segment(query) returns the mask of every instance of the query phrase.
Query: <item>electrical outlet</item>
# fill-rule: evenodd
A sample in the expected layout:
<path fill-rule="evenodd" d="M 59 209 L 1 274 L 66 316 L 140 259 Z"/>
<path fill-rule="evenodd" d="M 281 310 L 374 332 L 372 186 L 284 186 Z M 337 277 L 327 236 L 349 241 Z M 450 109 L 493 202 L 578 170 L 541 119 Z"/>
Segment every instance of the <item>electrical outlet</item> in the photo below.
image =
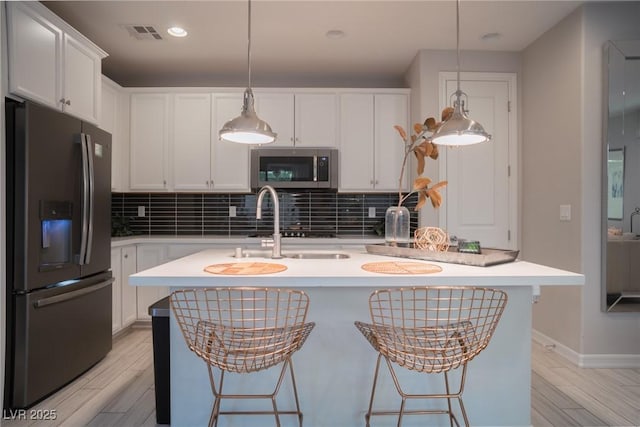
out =
<path fill-rule="evenodd" d="M 375 218 L 376 216 L 376 208 L 374 207 L 369 207 L 368 210 L 368 217 L 371 218 Z"/>
<path fill-rule="evenodd" d="M 229 206 L 229 217 L 236 217 L 237 213 L 237 211 L 236 206 Z"/>
<path fill-rule="evenodd" d="M 140 205 L 139 207 L 138 205 L 138 217 L 145 217 L 146 215 L 145 209 L 146 210 L 144 205 Z"/>
<path fill-rule="evenodd" d="M 570 221 L 571 219 L 571 205 L 560 205 L 560 220 L 563 221 Z"/>

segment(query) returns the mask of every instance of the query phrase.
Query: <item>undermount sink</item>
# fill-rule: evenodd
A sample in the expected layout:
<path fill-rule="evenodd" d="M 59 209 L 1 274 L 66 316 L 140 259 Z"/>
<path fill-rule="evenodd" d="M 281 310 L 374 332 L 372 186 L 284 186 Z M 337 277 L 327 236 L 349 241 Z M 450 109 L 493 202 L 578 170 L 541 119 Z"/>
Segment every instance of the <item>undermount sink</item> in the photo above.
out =
<path fill-rule="evenodd" d="M 347 259 L 351 257 L 348 254 L 335 252 L 283 252 L 282 255 L 284 258 L 299 259 Z M 231 255 L 237 258 L 272 258 L 272 250 L 243 250 L 241 257 L 237 254 Z"/>
<path fill-rule="evenodd" d="M 286 258 L 301 259 L 347 259 L 351 257 L 347 254 L 341 253 L 308 253 L 299 253 L 283 254 Z"/>

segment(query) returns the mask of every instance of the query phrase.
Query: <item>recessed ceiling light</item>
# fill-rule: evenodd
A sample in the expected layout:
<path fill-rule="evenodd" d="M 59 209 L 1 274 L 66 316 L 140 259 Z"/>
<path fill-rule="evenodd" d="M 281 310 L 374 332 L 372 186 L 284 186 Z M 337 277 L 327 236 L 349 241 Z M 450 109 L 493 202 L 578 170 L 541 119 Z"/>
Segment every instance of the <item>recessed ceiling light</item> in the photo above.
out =
<path fill-rule="evenodd" d="M 330 30 L 325 33 L 326 37 L 332 39 L 339 39 L 345 37 L 345 35 L 344 31 L 340 30 Z"/>
<path fill-rule="evenodd" d="M 172 27 L 167 30 L 167 31 L 171 36 L 178 37 L 186 37 L 188 33 L 187 32 L 184 28 L 178 27 Z"/>
<path fill-rule="evenodd" d="M 498 32 L 489 32 L 491 33 L 487 33 L 481 36 L 481 40 L 486 41 L 497 40 L 501 38 L 502 36 L 502 34 Z"/>

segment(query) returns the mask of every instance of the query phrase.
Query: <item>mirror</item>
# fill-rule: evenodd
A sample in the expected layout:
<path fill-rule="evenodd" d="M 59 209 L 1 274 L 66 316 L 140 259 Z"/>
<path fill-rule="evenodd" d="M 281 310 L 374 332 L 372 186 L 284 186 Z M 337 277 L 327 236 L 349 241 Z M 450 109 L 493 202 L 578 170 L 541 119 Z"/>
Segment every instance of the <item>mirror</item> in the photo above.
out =
<path fill-rule="evenodd" d="M 603 149 L 603 169 L 602 216 L 603 220 L 602 275 L 603 296 L 602 301 L 603 310 L 610 312 L 640 311 L 640 39 L 629 41 L 609 41 L 605 47 L 605 109 L 607 117 L 604 124 Z"/>

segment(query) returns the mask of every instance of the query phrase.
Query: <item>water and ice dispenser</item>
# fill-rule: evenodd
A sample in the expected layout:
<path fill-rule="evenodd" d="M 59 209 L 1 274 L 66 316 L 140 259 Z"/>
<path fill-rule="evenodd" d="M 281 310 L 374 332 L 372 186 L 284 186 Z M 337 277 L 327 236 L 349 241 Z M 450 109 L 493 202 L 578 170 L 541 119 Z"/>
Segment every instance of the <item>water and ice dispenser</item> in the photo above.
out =
<path fill-rule="evenodd" d="M 40 206 L 41 234 L 40 260 L 39 267 L 40 271 L 44 271 L 61 268 L 72 262 L 72 203 L 67 201 L 41 201 Z"/>

